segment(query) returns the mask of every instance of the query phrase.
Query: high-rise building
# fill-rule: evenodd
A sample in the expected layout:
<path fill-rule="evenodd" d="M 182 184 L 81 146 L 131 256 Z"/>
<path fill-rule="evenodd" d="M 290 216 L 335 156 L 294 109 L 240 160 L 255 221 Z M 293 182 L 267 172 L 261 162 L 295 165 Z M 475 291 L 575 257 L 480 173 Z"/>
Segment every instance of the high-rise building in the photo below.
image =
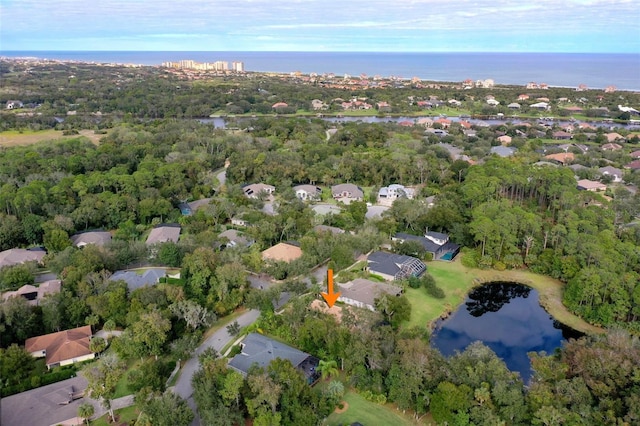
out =
<path fill-rule="evenodd" d="M 243 62 L 235 61 L 232 64 L 232 70 L 236 72 L 244 72 L 244 64 Z"/>

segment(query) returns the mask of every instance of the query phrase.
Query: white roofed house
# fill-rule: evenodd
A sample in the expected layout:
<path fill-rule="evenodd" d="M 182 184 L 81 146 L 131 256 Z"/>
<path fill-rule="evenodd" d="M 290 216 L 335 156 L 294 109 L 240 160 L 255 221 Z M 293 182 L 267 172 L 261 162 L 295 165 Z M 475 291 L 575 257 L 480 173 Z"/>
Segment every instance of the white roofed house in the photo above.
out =
<path fill-rule="evenodd" d="M 380 188 L 377 199 L 378 203 L 382 205 L 391 206 L 396 199 L 401 198 L 413 199 L 415 192 L 414 188 L 409 188 L 399 184 L 392 184 L 388 186 Z"/>

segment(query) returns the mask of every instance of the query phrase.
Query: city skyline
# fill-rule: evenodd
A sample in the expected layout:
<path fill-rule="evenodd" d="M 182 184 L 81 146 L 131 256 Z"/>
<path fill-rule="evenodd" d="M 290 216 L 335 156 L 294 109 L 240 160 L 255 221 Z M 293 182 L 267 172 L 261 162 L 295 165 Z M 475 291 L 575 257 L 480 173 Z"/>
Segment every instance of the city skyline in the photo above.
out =
<path fill-rule="evenodd" d="M 276 2 L 265 0 L 240 0 L 233 2 L 194 0 L 175 2 L 164 0 L 106 0 L 96 3 L 77 0 L 3 0 L 0 6 L 0 47 L 1 51 L 22 50 L 99 50 L 266 51 L 463 52 L 539 52 L 640 53 L 640 11 L 633 2 L 626 0 L 547 0 L 516 2 L 512 0 L 478 1 L 454 0 L 447 2 L 420 0 L 390 2 L 378 0 L 353 0 L 349 2 L 285 0 Z"/>

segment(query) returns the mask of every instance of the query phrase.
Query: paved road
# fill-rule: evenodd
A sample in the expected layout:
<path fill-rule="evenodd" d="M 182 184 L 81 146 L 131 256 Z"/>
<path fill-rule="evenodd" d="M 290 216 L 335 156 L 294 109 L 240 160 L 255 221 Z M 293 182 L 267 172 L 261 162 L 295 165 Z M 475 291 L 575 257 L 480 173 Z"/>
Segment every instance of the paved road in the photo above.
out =
<path fill-rule="evenodd" d="M 198 356 L 206 349 L 211 347 L 219 352 L 230 342 L 236 338 L 228 333 L 226 327 L 223 327 L 218 330 L 201 345 L 195 352 L 194 356 L 186 362 L 181 371 L 180 376 L 174 387 L 174 392 L 187 401 L 189 405 L 196 414 L 196 418 L 191 425 L 199 425 L 195 403 L 192 397 L 193 393 L 191 382 L 193 376 L 199 367 L 199 363 Z M 247 326 L 256 321 L 260 314 L 259 310 L 251 310 L 236 318 L 241 327 Z"/>

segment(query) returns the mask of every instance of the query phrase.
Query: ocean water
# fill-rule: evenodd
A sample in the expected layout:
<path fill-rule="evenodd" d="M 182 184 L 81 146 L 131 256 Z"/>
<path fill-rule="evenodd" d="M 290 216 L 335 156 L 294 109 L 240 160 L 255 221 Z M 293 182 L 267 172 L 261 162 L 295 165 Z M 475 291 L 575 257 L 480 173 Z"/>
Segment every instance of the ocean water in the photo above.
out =
<path fill-rule="evenodd" d="M 492 79 L 498 84 L 525 85 L 529 82 L 545 83 L 551 86 L 576 87 L 581 84 L 596 89 L 612 85 L 621 90 L 640 90 L 640 54 L 544 53 L 390 53 L 352 52 L 264 52 L 142 51 L 3 51 L 0 56 L 11 57 L 32 57 L 105 63 L 123 63 L 147 65 L 159 65 L 163 62 L 191 59 L 197 62 L 242 61 L 247 71 L 273 72 L 333 73 L 339 76 L 346 74 L 356 76 L 360 75 L 409 78 L 415 77 L 433 81 L 454 81 Z"/>

